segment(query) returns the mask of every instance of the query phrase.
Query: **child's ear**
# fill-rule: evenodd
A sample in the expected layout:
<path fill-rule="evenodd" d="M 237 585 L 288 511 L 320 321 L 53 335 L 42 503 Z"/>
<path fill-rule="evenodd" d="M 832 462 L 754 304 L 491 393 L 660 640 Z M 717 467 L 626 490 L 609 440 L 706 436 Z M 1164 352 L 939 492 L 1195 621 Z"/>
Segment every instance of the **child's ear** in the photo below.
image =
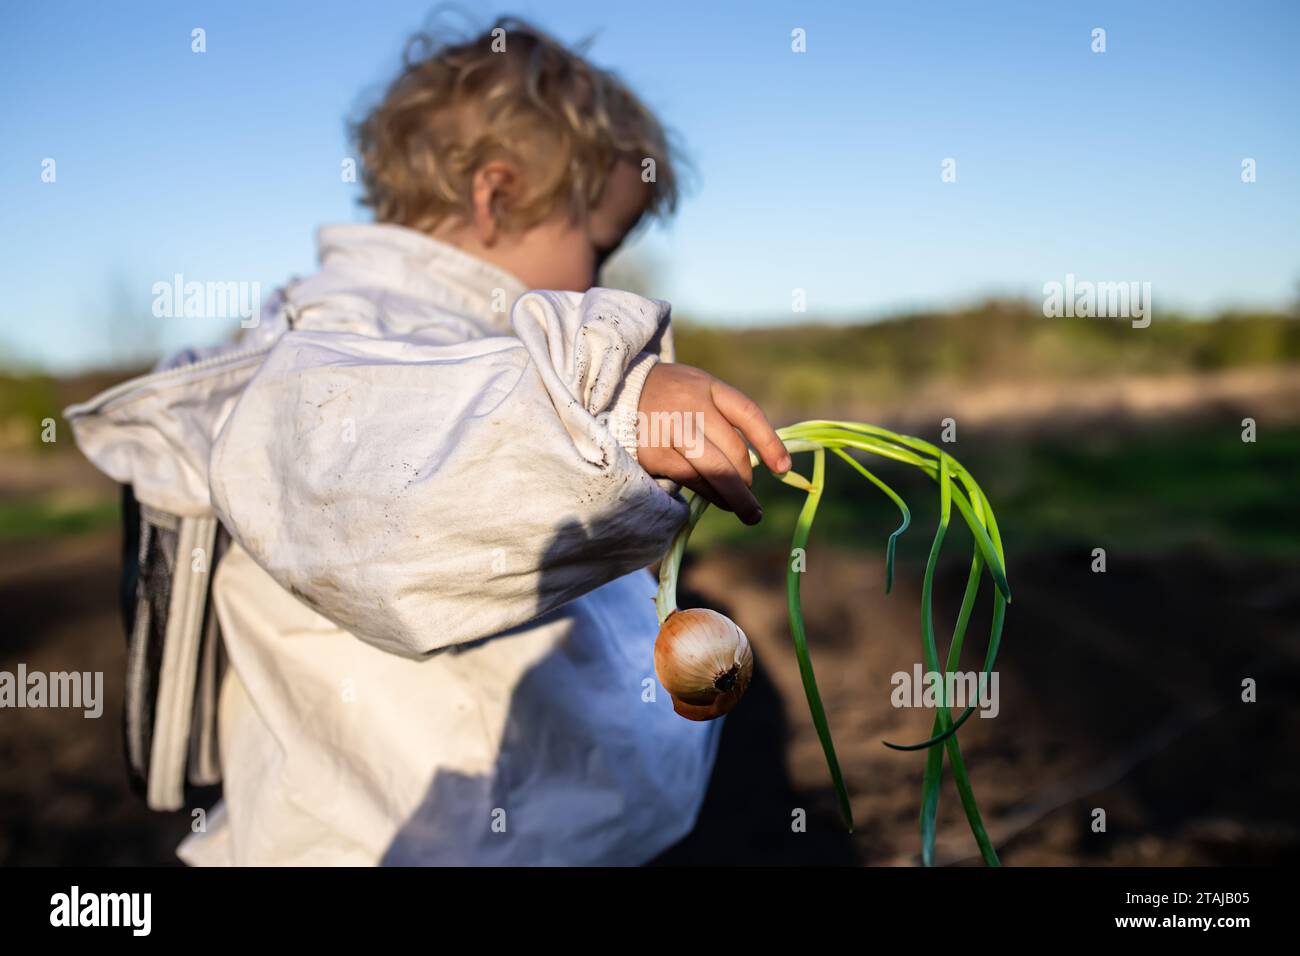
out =
<path fill-rule="evenodd" d="M 494 160 L 487 163 L 475 172 L 472 183 L 473 225 L 479 241 L 485 246 L 493 246 L 500 233 L 500 221 L 502 210 L 510 205 L 519 187 L 519 177 L 515 167 L 505 160 Z"/>

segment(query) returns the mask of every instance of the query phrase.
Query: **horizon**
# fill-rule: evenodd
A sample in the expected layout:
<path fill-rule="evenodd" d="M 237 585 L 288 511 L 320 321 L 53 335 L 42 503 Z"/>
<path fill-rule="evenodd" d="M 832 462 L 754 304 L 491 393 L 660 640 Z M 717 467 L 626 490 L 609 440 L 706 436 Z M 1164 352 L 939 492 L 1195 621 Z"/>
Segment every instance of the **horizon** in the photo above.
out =
<path fill-rule="evenodd" d="M 795 321 L 786 316 L 747 324 L 717 321 L 690 315 L 674 315 L 674 322 L 679 331 L 709 333 L 795 333 L 799 331 L 845 332 L 918 322 L 968 317 L 974 320 L 995 311 L 1020 319 L 1041 317 L 1042 301 L 1025 297 L 986 296 L 947 306 L 904 310 L 862 317 L 829 317 L 813 315 Z M 20 361 L 0 361 L 0 379 L 50 378 L 56 380 L 70 380 L 87 377 L 132 375 L 146 373 L 155 360 L 150 355 L 67 368 L 52 368 Z M 1300 302 L 1299 298 L 1284 307 L 1229 307 L 1212 312 L 1160 311 L 1159 322 L 1170 324 L 1210 325 L 1221 322 L 1244 321 L 1300 322 Z M 1129 327 L 1130 319 L 1096 315 L 1071 317 L 1042 317 L 1053 323 L 1080 322 L 1099 326 L 1111 324 Z M 1278 355 L 1274 359 L 1281 362 L 1286 356 Z"/>

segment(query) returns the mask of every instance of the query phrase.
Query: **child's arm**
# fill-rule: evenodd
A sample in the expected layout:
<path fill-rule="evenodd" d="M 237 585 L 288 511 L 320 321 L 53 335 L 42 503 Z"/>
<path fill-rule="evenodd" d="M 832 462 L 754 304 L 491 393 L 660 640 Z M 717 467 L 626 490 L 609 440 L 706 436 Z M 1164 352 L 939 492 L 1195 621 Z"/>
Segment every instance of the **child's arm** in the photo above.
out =
<path fill-rule="evenodd" d="M 667 333 L 668 305 L 625 293 L 597 289 L 587 293 L 530 293 L 517 303 L 512 319 L 517 334 L 439 346 L 413 340 L 303 331 L 285 334 L 245 392 L 219 436 L 210 462 L 213 504 L 237 541 L 281 584 L 314 609 L 363 639 L 394 652 L 417 655 L 516 626 L 661 556 L 686 513 L 681 501 L 665 492 L 636 460 L 636 416 L 642 386 Z"/>

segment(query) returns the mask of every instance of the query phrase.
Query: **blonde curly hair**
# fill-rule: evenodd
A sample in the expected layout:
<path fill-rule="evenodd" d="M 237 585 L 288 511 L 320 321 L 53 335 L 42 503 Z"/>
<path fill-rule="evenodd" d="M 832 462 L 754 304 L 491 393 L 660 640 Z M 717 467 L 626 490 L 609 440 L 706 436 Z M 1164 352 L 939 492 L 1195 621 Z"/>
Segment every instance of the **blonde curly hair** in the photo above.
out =
<path fill-rule="evenodd" d="M 575 220 L 597 204 L 616 160 L 629 160 L 654 173 L 647 212 L 664 217 L 676 208 L 678 188 L 667 136 L 657 119 L 615 75 L 598 68 L 545 33 L 518 18 L 506 17 L 467 42 L 440 45 L 427 33 L 417 34 L 408 42 L 402 69 L 375 108 L 352 128 L 362 164 L 363 203 L 373 209 L 376 219 L 431 233 L 450 221 L 467 221 L 472 213 L 472 182 L 476 171 L 495 159 L 509 160 L 521 170 L 522 190 L 509 202 L 493 210 L 499 225 L 506 230 L 524 230 L 565 209 Z"/>

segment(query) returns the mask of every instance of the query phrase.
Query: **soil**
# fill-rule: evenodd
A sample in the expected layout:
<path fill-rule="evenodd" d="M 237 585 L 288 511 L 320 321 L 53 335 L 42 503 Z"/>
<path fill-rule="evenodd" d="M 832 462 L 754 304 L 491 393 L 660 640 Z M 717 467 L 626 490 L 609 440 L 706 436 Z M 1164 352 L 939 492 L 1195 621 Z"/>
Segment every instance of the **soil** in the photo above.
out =
<path fill-rule="evenodd" d="M 1163 865 L 1289 862 L 1300 856 L 1300 652 L 1292 623 L 1300 616 L 1300 569 L 1274 565 L 1235 565 L 1194 553 L 1156 564 L 1112 564 L 1106 574 L 1092 574 L 1087 554 L 1048 554 L 1013 564 L 1013 593 L 999 665 L 1001 714 L 993 719 L 970 718 L 959 739 L 989 830 L 1006 864 Z M 840 825 L 825 763 L 810 720 L 787 630 L 781 554 L 713 554 L 685 569 L 683 605 L 711 605 L 736 619 L 755 643 L 755 682 L 726 723 L 712 785 L 695 831 L 658 863 L 911 865 L 917 862 L 917 826 L 922 754 L 888 751 L 880 740 L 915 741 L 929 735 L 929 711 L 892 708 L 890 676 L 920 661 L 918 567 L 900 564 L 893 595 L 882 594 L 883 566 L 875 557 L 813 550 L 808 560 L 822 565 L 805 579 L 805 603 L 814 663 L 858 824 L 852 836 Z M 0 603 L 6 615 L 2 667 L 101 670 L 105 673 L 105 717 L 90 721 L 69 710 L 9 709 L 0 720 L 0 862 L 7 864 L 171 864 L 189 815 L 150 813 L 126 784 L 119 728 L 124 648 L 116 607 L 117 534 L 101 533 L 80 538 L 0 547 Z M 938 863 L 979 863 L 949 777 L 940 802 Z M 956 561 L 943 569 L 937 620 L 950 626 L 966 570 Z M 968 643 L 967 668 L 976 667 L 987 623 L 975 620 Z M 1243 703 L 1241 681 L 1249 676 L 1258 684 L 1258 703 Z M 798 809 L 806 811 L 806 832 L 792 832 Z M 1092 829 L 1097 808 L 1106 813 L 1105 832 Z"/>

